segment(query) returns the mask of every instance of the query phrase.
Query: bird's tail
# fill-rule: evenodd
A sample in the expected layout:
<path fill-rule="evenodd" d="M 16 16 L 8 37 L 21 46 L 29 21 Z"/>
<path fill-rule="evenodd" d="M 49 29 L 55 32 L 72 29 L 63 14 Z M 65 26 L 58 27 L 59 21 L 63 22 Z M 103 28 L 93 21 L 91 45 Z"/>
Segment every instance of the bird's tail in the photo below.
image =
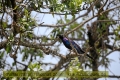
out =
<path fill-rule="evenodd" d="M 87 56 L 88 57 L 93 60 L 95 59 L 88 54 L 86 54 Z"/>

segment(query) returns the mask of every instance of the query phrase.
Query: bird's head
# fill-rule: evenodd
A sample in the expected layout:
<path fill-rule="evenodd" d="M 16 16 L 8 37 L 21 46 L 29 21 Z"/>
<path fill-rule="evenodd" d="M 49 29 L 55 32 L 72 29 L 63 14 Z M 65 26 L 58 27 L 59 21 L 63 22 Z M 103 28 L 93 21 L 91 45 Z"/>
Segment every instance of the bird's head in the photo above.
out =
<path fill-rule="evenodd" d="M 61 39 L 63 39 L 63 35 L 57 34 L 57 36 Z"/>

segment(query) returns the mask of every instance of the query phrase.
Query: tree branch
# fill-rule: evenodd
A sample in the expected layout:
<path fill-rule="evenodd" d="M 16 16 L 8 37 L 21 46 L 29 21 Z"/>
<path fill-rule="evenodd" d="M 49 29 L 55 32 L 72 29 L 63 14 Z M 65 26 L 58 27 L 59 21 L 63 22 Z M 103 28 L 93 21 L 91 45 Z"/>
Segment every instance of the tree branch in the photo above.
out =
<path fill-rule="evenodd" d="M 65 24 L 56 25 L 52 25 L 42 24 L 43 25 L 39 24 L 38 25 L 38 26 L 45 27 L 54 27 L 52 28 L 56 27 L 60 27 L 67 26 L 71 24 L 80 18 L 86 15 L 88 15 L 88 14 L 91 10 L 91 6 L 87 11 L 87 12 L 82 15 L 81 15 L 69 22 Z"/>
<path fill-rule="evenodd" d="M 70 31 L 65 34 L 67 35 L 73 32 L 83 26 L 83 25 L 91 20 L 96 17 L 99 16 L 99 14 L 98 14 L 94 16 L 85 21 L 76 27 L 74 28 Z M 118 6 L 113 8 L 112 8 L 101 12 L 100 14 L 101 15 L 105 13 L 115 9 L 120 7 L 120 6 Z"/>
<path fill-rule="evenodd" d="M 115 49 L 117 50 L 113 50 L 108 53 L 104 56 L 102 58 L 100 62 L 98 62 L 98 66 L 100 66 L 105 58 L 109 55 L 115 51 L 120 51 L 120 49 Z"/>
<path fill-rule="evenodd" d="M 114 75 L 110 75 L 107 77 L 112 78 L 120 78 L 120 76 Z"/>

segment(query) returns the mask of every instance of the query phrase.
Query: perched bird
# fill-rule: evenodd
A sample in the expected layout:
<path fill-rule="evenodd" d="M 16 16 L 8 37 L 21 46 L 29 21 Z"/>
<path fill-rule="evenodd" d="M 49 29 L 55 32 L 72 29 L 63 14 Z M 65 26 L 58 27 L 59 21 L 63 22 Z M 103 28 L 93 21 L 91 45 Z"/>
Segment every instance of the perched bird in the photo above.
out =
<path fill-rule="evenodd" d="M 77 45 L 74 41 L 69 39 L 65 37 L 62 36 L 64 35 L 58 35 L 60 34 L 56 35 L 61 39 L 66 48 L 70 49 L 71 50 L 74 48 L 77 52 L 79 54 L 84 54 L 85 52 L 81 49 L 79 45 Z M 94 59 L 89 55 L 87 54 L 88 57 L 92 59 Z"/>

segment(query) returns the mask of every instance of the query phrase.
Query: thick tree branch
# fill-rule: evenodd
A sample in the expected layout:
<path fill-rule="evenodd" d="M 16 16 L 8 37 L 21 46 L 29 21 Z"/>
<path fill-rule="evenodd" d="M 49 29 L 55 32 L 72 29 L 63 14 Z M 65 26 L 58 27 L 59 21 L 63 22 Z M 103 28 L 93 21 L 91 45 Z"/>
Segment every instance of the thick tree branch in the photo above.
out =
<path fill-rule="evenodd" d="M 28 47 L 37 49 L 41 49 L 44 53 L 48 55 L 49 54 L 53 54 L 60 57 L 64 57 L 64 56 L 58 53 L 57 52 L 56 50 L 52 50 L 52 49 L 41 46 L 40 45 L 40 44 L 33 43 L 26 41 L 22 42 L 21 40 L 19 44 L 19 45 Z M 16 43 L 16 42 L 15 41 L 15 43 Z"/>

